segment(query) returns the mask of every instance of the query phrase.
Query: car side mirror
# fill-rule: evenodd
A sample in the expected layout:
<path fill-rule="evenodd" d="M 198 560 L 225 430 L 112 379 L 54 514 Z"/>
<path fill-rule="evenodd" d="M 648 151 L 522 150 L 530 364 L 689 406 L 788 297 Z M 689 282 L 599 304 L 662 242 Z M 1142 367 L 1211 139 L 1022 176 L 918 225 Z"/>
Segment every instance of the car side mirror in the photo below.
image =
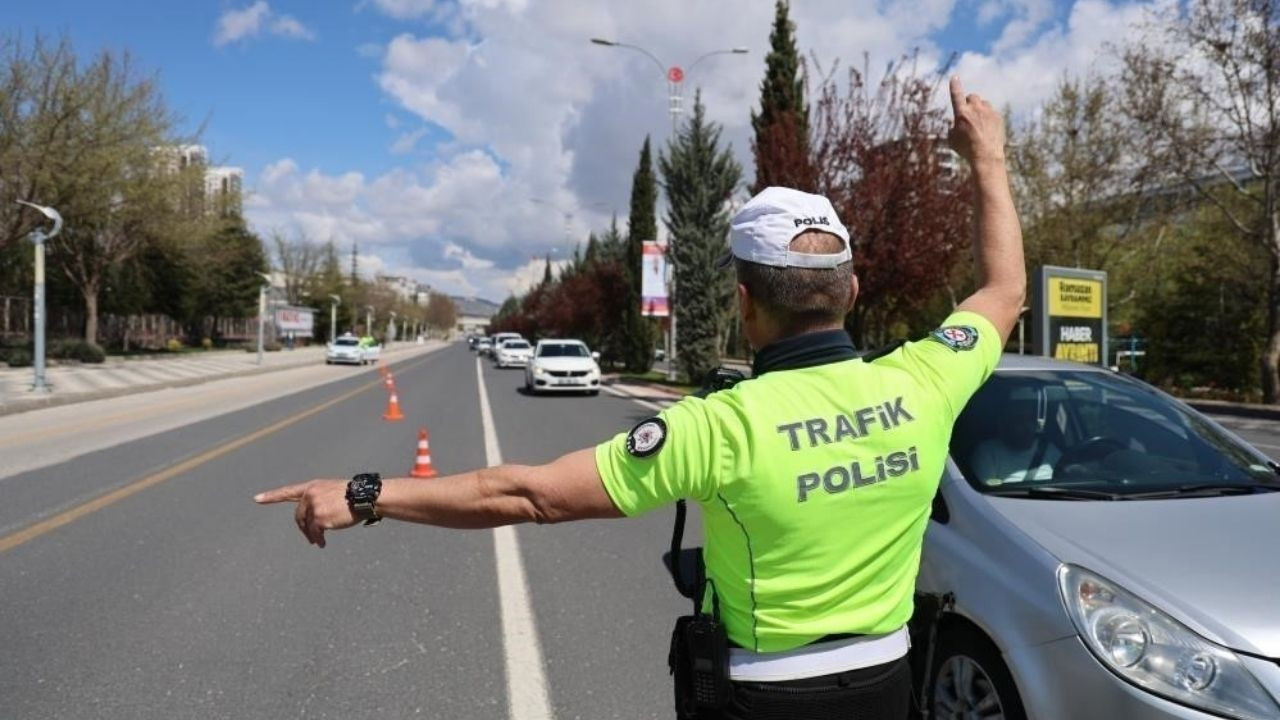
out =
<path fill-rule="evenodd" d="M 592 359 L 598 362 L 600 359 L 600 353 L 597 351 L 592 351 L 591 354 Z"/>

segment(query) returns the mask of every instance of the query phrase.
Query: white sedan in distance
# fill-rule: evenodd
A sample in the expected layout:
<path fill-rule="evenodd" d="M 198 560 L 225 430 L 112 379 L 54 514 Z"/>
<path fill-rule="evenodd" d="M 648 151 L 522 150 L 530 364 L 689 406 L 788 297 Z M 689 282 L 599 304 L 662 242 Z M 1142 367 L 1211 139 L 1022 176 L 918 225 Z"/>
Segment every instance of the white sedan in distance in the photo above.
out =
<path fill-rule="evenodd" d="M 505 340 L 498 344 L 494 350 L 495 363 L 498 368 L 515 367 L 527 367 L 533 355 L 533 349 L 527 341 L 518 338 Z"/>
<path fill-rule="evenodd" d="M 337 338 L 327 346 L 325 358 L 326 364 L 343 363 L 349 364 L 364 365 L 366 361 L 366 349 L 360 346 L 358 338 L 352 335 L 344 335 Z"/>
<path fill-rule="evenodd" d="M 591 395 L 598 395 L 600 384 L 600 370 L 597 362 L 599 355 L 590 351 L 585 344 L 575 339 L 539 340 L 526 369 L 525 391 L 532 394 L 543 391 L 584 391 Z"/>

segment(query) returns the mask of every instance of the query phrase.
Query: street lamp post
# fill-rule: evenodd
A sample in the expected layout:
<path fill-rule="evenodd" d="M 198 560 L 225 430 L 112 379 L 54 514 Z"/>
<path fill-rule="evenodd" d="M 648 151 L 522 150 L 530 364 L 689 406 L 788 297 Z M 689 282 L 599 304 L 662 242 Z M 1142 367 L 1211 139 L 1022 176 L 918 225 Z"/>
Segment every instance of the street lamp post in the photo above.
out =
<path fill-rule="evenodd" d="M 397 316 L 397 311 L 390 311 L 390 319 L 389 323 L 386 343 L 388 347 L 398 336 L 396 324 Z"/>
<path fill-rule="evenodd" d="M 365 305 L 366 312 L 365 335 L 373 337 L 374 329 L 372 323 L 372 319 L 374 308 L 370 305 Z"/>
<path fill-rule="evenodd" d="M 336 314 L 337 308 L 341 303 L 341 298 L 337 295 L 330 294 L 329 297 L 331 300 L 331 316 L 330 339 L 331 345 L 336 339 Z"/>
<path fill-rule="evenodd" d="M 259 290 L 258 324 L 257 333 L 257 365 L 263 365 L 264 340 L 264 330 L 267 308 L 267 290 L 270 286 L 271 278 L 269 274 L 261 273 L 257 273 L 263 280 Z"/>
<path fill-rule="evenodd" d="M 698 57 L 684 69 L 677 65 L 667 66 L 653 53 L 640 46 L 599 38 L 590 38 L 591 43 L 603 46 L 622 48 L 640 52 L 654 62 L 668 83 L 668 107 L 672 123 L 671 139 L 673 143 L 678 130 L 678 117 L 682 110 L 682 100 L 683 84 L 687 76 L 702 61 L 714 56 L 728 54 L 748 54 L 748 49 L 744 47 L 735 47 L 707 52 Z M 669 302 L 670 308 L 667 359 L 667 380 L 672 381 L 676 380 L 677 331 L 677 321 L 674 302 Z M 673 271 L 667 292 L 670 298 L 674 290 L 674 278 L 675 262 L 668 244 L 668 259 Z"/>
<path fill-rule="evenodd" d="M 21 200 L 17 203 L 36 209 L 53 222 L 53 227 L 47 234 L 40 228 L 33 229 L 29 236 L 35 248 L 35 279 L 33 293 L 34 308 L 33 312 L 34 328 L 34 355 L 33 362 L 34 376 L 31 391 L 42 394 L 50 392 L 50 387 L 46 381 L 45 364 L 45 260 L 44 243 L 59 234 L 62 228 L 63 220 L 59 213 L 52 208 Z"/>

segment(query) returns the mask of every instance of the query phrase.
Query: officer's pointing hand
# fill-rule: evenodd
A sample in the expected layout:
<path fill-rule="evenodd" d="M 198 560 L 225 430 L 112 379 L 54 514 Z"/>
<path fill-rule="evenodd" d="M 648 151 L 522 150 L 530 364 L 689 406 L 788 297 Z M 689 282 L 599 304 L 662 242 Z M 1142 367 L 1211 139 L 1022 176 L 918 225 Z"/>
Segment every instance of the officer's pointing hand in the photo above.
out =
<path fill-rule="evenodd" d="M 949 135 L 949 142 L 952 148 L 966 160 L 972 164 L 980 160 L 995 160 L 1003 162 L 1004 158 L 1005 138 L 1003 117 L 986 101 L 976 94 L 966 95 L 958 75 L 950 78 L 950 93 L 954 115 L 954 123 Z"/>
<path fill-rule="evenodd" d="M 255 503 L 264 504 L 295 502 L 295 522 L 308 541 L 322 548 L 326 545 L 324 534 L 326 530 L 344 529 L 355 525 L 357 521 L 346 501 L 346 482 L 338 480 L 314 480 L 310 482 L 286 486 L 260 493 L 254 497 Z"/>

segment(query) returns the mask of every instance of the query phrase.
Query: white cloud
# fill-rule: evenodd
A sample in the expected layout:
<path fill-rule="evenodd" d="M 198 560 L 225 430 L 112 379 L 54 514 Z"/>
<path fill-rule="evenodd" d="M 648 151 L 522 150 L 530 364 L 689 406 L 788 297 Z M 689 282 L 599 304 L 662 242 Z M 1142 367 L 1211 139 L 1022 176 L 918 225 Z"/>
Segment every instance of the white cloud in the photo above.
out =
<path fill-rule="evenodd" d="M 404 155 L 412 152 L 418 142 L 427 132 L 427 128 L 420 128 L 420 129 L 400 134 L 389 147 L 389 152 L 395 155 Z"/>
<path fill-rule="evenodd" d="M 265 0 L 258 0 L 252 4 L 239 10 L 227 10 L 218 19 L 213 40 L 214 46 L 221 46 L 259 36 L 264 30 L 274 35 L 298 39 L 315 40 L 315 34 L 292 16 L 274 13 Z"/>
<path fill-rule="evenodd" d="M 1038 35 L 1008 46 L 998 43 L 989 53 L 965 53 L 957 61 L 955 72 L 965 79 L 968 88 L 983 95 L 998 107 L 1009 105 L 1017 113 L 1032 112 L 1051 95 L 1064 74 L 1080 76 L 1090 72 L 1107 72 L 1115 67 L 1116 60 L 1108 50 L 1109 46 L 1120 44 L 1133 34 L 1155 4 L 1141 2 L 1113 4 L 1104 0 L 1078 0 L 1072 8 L 1064 24 L 1052 26 Z"/>
<path fill-rule="evenodd" d="M 587 228 L 605 228 L 611 208 L 617 208 L 624 231 L 630 179 L 645 134 L 661 149 L 670 131 L 665 82 L 651 60 L 637 52 L 589 44 L 590 37 L 609 37 L 648 48 L 666 63 L 690 63 L 700 52 L 723 46 L 747 46 L 751 54 L 709 57 L 687 73 L 686 105 L 700 86 L 711 119 L 724 125 L 724 134 L 744 168 L 744 183 L 751 182 L 749 109 L 757 102 L 774 3 L 651 1 L 645 3 L 499 0 L 367 0 L 363 3 L 392 18 L 411 21 L 377 53 L 375 81 L 392 107 L 383 109 L 389 153 L 410 153 L 425 135 L 424 123 L 453 137 L 433 145 L 430 165 L 404 165 L 376 175 L 305 168 L 285 158 L 264 168 L 246 210 L 257 227 L 292 225 L 321 240 L 331 237 L 381 257 L 389 272 L 413 276 L 449 292 L 480 295 L 497 300 L 542 278 L 542 255 L 555 246 L 570 254 L 563 212 L 571 212 L 571 240 L 585 241 Z M 988 48 L 963 54 L 956 65 L 967 86 L 1001 105 L 1027 112 L 1048 96 L 1063 72 L 1080 73 L 1105 60 L 1104 43 L 1124 39 L 1148 6 L 1140 2 L 1076 0 L 1064 14 L 1046 0 L 901 0 L 811 0 L 791 5 L 800 47 L 829 66 L 835 60 L 882 69 L 886 61 L 919 47 L 922 69 L 946 56 L 933 38 L 961 12 L 971 12 L 998 37 Z M 531 203 L 533 197 L 546 199 L 553 207 Z"/>

